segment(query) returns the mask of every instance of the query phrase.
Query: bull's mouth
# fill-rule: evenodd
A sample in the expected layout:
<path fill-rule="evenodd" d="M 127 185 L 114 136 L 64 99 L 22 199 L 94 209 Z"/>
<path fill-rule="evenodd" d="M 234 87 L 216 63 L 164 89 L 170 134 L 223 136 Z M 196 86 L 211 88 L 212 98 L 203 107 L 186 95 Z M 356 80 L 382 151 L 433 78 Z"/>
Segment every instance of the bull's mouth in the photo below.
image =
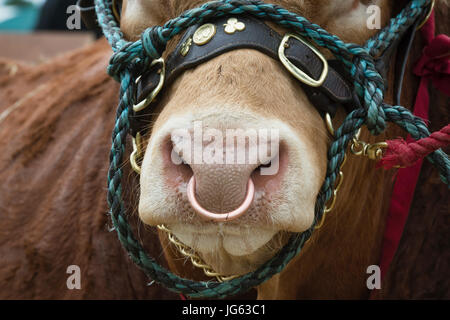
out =
<path fill-rule="evenodd" d="M 253 271 L 259 267 L 261 262 L 271 258 L 283 245 L 280 228 L 270 221 L 270 204 L 280 191 L 287 164 L 287 148 L 280 148 L 280 167 L 278 173 L 273 176 L 266 176 L 261 174 L 261 168 L 270 166 L 270 164 L 259 165 L 252 173 L 249 181 L 254 182 L 252 198 L 249 206 L 240 218 L 234 219 L 225 213 L 218 214 L 214 213 L 209 214 L 212 218 L 207 219 L 197 211 L 193 201 L 189 196 L 189 191 L 194 174 L 189 165 L 185 164 L 176 165 L 169 161 L 169 153 L 172 148 L 171 141 L 166 141 L 161 150 L 165 156 L 166 184 L 171 188 L 175 188 L 181 191 L 184 204 L 192 214 L 192 220 L 166 223 L 167 227 L 177 240 L 189 248 L 199 256 L 217 273 L 229 275 L 243 274 Z M 226 220 L 215 219 L 214 216 L 227 216 Z M 190 191 L 195 195 L 195 189 Z"/>
<path fill-rule="evenodd" d="M 216 272 L 222 275 L 241 275 L 256 270 L 263 262 L 272 258 L 285 243 L 287 231 L 283 231 L 270 218 L 271 205 L 264 192 L 258 189 L 250 207 L 244 215 L 236 220 L 220 222 L 205 220 L 195 213 L 183 191 L 179 203 L 187 209 L 182 214 L 188 213 L 185 219 L 170 220 L 163 224 L 176 239 L 197 255 Z M 178 189 L 185 190 L 186 185 L 184 182 Z"/>
<path fill-rule="evenodd" d="M 228 226 L 224 223 L 206 224 L 201 227 L 179 223 L 168 226 L 170 233 L 175 236 L 178 241 L 189 248 L 216 272 L 224 276 L 235 275 L 241 275 L 256 270 L 261 264 L 261 260 L 267 260 L 274 256 L 283 246 L 287 238 L 288 233 L 274 229 L 270 229 L 247 226 Z"/>
<path fill-rule="evenodd" d="M 206 224 L 200 228 L 191 225 L 181 224 L 176 224 L 169 226 L 173 233 L 184 243 L 193 249 L 206 254 L 211 254 L 220 250 L 224 250 L 229 254 L 235 256 L 242 256 L 251 254 L 269 242 L 279 231 L 274 229 L 254 228 L 250 226 L 226 226 L 224 223 Z"/>

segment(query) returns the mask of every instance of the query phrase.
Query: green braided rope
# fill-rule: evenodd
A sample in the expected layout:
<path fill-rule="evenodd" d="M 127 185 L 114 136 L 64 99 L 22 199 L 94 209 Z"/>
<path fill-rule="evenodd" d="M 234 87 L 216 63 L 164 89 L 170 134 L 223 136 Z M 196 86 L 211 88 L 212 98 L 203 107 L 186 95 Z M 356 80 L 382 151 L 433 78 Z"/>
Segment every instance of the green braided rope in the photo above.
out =
<path fill-rule="evenodd" d="M 324 205 L 331 197 L 348 144 L 362 125 L 366 124 L 373 134 L 378 134 L 384 130 L 386 121 L 395 122 L 417 139 L 429 135 L 428 129 L 422 120 L 413 116 L 409 111 L 401 107 L 388 106 L 383 103 L 384 87 L 383 80 L 375 67 L 373 56 L 383 50 L 398 37 L 402 30 L 410 26 L 430 3 L 430 0 L 415 0 L 380 33 L 368 41 L 365 47 L 344 43 L 338 38 L 305 19 L 278 6 L 264 3 L 256 0 L 230 0 L 209 2 L 200 7 L 187 11 L 178 17 L 169 21 L 163 26 L 155 26 L 144 31 L 140 40 L 133 42 L 126 42 L 106 1 L 96 0 L 96 9 L 99 22 L 114 51 L 108 70 L 109 74 L 121 83 L 121 99 L 117 112 L 117 118 L 113 133 L 108 176 L 108 201 L 112 221 L 120 241 L 129 254 L 132 260 L 153 279 L 173 291 L 185 294 L 193 298 L 210 297 L 221 298 L 247 290 L 262 283 L 283 270 L 289 261 L 298 254 L 306 241 L 311 235 L 317 222 L 322 218 Z M 292 236 L 286 246 L 275 256 L 255 271 L 226 282 L 198 282 L 181 278 L 162 267 L 151 257 L 147 255 L 144 249 L 134 236 L 132 230 L 127 221 L 121 191 L 122 172 L 121 167 L 125 152 L 125 143 L 130 124 L 128 118 L 133 102 L 134 82 L 139 74 L 134 70 L 144 70 L 152 60 L 160 57 L 170 39 L 187 28 L 211 18 L 222 16 L 228 14 L 251 14 L 257 17 L 273 21 L 314 41 L 317 45 L 328 48 L 342 61 L 355 80 L 356 91 L 361 99 L 362 107 L 349 114 L 343 124 L 336 132 L 335 139 L 328 152 L 327 176 L 316 200 L 314 224 L 307 231 Z M 430 160 L 439 168 L 442 180 L 448 184 L 450 173 L 450 163 L 447 155 L 440 150 L 429 156 Z"/>

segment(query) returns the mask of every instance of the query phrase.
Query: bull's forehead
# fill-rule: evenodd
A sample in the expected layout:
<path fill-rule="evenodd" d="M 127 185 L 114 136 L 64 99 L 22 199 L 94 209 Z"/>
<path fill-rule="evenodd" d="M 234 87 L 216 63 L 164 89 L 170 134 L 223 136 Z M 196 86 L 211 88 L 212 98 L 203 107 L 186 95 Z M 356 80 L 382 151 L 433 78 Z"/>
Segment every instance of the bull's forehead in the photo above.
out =
<path fill-rule="evenodd" d="M 345 41 L 362 44 L 367 39 L 374 34 L 378 30 L 367 28 L 367 21 L 374 12 L 366 9 L 370 6 L 375 5 L 379 7 L 381 23 L 384 25 L 389 19 L 394 1 L 381 0 L 270 0 L 265 2 L 279 5 L 291 11 L 303 16 L 312 22 L 318 24 L 328 31 L 335 34 Z M 168 20 L 180 15 L 184 11 L 199 6 L 204 3 L 209 2 L 204 0 L 123 0 L 121 28 L 125 35 L 132 40 L 136 40 L 142 32 L 148 27 L 154 25 L 162 25 Z"/>

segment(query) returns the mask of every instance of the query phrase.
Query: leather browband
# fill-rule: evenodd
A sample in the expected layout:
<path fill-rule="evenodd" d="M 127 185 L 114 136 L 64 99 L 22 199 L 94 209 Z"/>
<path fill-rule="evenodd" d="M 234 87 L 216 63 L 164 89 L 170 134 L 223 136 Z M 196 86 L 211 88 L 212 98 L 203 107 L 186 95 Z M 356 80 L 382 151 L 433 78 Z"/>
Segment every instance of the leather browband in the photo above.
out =
<path fill-rule="evenodd" d="M 237 17 L 239 21 L 245 24 L 245 29 L 231 34 L 225 33 L 224 26 L 230 17 L 228 16 L 209 22 L 216 26 L 216 33 L 206 44 L 198 45 L 192 42 L 186 55 L 180 54 L 187 40 L 192 37 L 200 25 L 196 25 L 188 28 L 176 47 L 166 60 L 166 75 L 164 87 L 169 85 L 183 72 L 227 52 L 238 49 L 256 49 L 278 61 L 278 51 L 282 38 L 277 32 L 258 19 L 248 16 L 241 16 Z M 344 71 L 335 69 L 340 67 L 340 62 L 330 59 L 328 74 L 322 86 L 316 88 L 306 85 L 299 81 L 311 102 L 323 116 L 328 113 L 334 116 L 338 106 L 342 105 L 349 111 L 356 108 L 352 85 L 343 77 Z M 322 72 L 323 64 L 319 57 L 306 45 L 294 38 L 289 38 L 285 52 L 286 57 L 298 68 L 314 79 L 318 79 Z M 136 96 L 138 102 L 143 100 L 155 89 L 159 82 L 161 76 L 155 71 L 156 67 L 144 74 L 138 82 Z M 132 134 L 143 130 L 148 123 L 143 116 L 146 111 L 144 110 L 130 117 L 131 122 Z"/>

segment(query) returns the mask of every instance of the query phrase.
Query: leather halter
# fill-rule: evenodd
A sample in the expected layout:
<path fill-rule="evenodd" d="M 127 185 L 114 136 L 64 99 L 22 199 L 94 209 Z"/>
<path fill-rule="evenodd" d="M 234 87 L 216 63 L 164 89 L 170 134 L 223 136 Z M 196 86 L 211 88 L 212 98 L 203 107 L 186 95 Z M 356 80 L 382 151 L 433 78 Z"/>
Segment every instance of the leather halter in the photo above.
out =
<path fill-rule="evenodd" d="M 235 18 L 246 26 L 244 30 L 228 34 L 224 29 L 231 16 L 226 16 L 207 23 L 215 26 L 215 34 L 207 43 L 199 45 L 192 42 L 195 32 L 202 26 L 198 25 L 190 27 L 184 34 L 173 52 L 169 54 L 165 68 L 164 88 L 168 86 L 183 72 L 199 65 L 229 51 L 240 49 L 252 49 L 257 50 L 276 60 L 280 60 L 279 53 L 280 45 L 283 39 L 276 31 L 260 20 L 250 16 L 240 16 Z M 312 104 L 324 118 L 327 113 L 334 117 L 338 107 L 343 106 L 348 113 L 359 106 L 359 101 L 354 92 L 352 84 L 341 62 L 337 60 L 328 60 L 328 72 L 322 85 L 316 88 L 299 81 L 299 82 Z M 297 68 L 313 79 L 318 79 L 325 67 L 320 57 L 311 46 L 290 36 L 285 43 L 284 53 L 286 58 Z M 416 26 L 412 26 L 402 40 L 408 44 L 401 47 L 402 51 L 396 62 L 396 78 L 394 86 L 396 101 L 400 99 L 401 89 L 405 68 Z M 136 101 L 141 102 L 152 93 L 160 83 L 160 75 L 155 70 L 160 64 L 156 64 L 149 71 L 140 78 L 137 86 Z M 138 132 L 144 132 L 148 126 L 148 122 L 145 109 L 130 115 L 131 135 L 135 136 Z M 377 66 L 382 74 L 386 75 L 389 68 L 389 63 L 398 43 L 393 43 L 382 56 L 377 59 Z M 185 54 L 186 46 L 188 50 Z"/>
<path fill-rule="evenodd" d="M 185 33 L 174 50 L 167 58 L 165 74 L 165 87 L 171 84 L 182 72 L 195 67 L 229 51 L 240 49 L 255 49 L 278 61 L 279 58 L 279 49 L 283 37 L 263 22 L 250 16 L 242 16 L 236 17 L 240 23 L 245 24 L 245 29 L 229 34 L 225 32 L 225 27 L 231 16 L 227 16 L 207 23 L 215 27 L 215 33 L 207 43 L 199 45 L 192 41 L 195 33 L 201 26 L 197 25 L 190 27 Z M 352 109 L 353 98 L 352 87 L 332 65 L 338 66 L 338 61 L 329 61 L 329 69 L 326 77 L 322 85 L 316 88 L 306 85 L 300 82 L 312 103 L 324 116 L 327 112 L 334 115 L 338 105 L 344 105 L 348 110 Z M 321 76 L 324 66 L 323 62 L 311 47 L 291 37 L 287 40 L 284 53 L 287 59 L 311 78 L 317 79 Z M 136 101 L 142 101 L 155 90 L 160 80 L 160 75 L 154 70 L 160 66 L 156 65 L 142 76 L 137 85 Z M 144 111 L 136 113 L 131 122 L 132 132 L 142 132 L 148 122 L 139 121 L 146 112 Z M 181 51 L 185 50 L 188 45 L 190 50 L 184 55 Z"/>
<path fill-rule="evenodd" d="M 284 54 L 288 61 L 299 70 L 313 79 L 318 79 L 326 67 L 320 57 L 312 46 L 294 37 L 284 38 L 273 29 L 259 19 L 249 16 L 237 16 L 238 21 L 245 25 L 245 29 L 230 34 L 226 32 L 224 27 L 232 16 L 227 16 L 188 28 L 177 45 L 174 51 L 169 54 L 164 65 L 165 79 L 161 79 L 158 69 L 161 64 L 155 63 L 139 78 L 136 91 L 136 101 L 141 102 L 154 92 L 163 83 L 165 89 L 182 73 L 214 58 L 224 53 L 239 49 L 253 49 L 261 52 L 276 60 L 280 59 L 279 52 L 281 43 L 285 39 Z M 343 106 L 348 113 L 359 106 L 359 101 L 356 95 L 350 78 L 341 62 L 337 60 L 327 60 L 328 70 L 325 80 L 320 86 L 314 87 L 298 81 L 312 104 L 323 117 L 328 113 L 333 117 L 339 106 Z M 400 99 L 405 68 L 417 26 L 423 19 L 418 19 L 416 23 L 397 41 L 393 43 L 386 49 L 384 54 L 376 59 L 376 67 L 386 80 L 392 58 L 398 46 L 397 56 L 395 61 L 394 102 L 398 106 Z M 148 127 L 148 110 L 146 107 L 143 111 L 130 112 L 130 133 L 134 138 L 139 132 L 144 134 Z M 192 41 L 196 31 L 206 23 L 214 25 L 215 33 L 206 43 L 197 44 Z M 81 10 L 84 22 L 92 26 L 88 10 Z M 80 0 L 85 6 L 94 0 Z M 187 53 L 183 52 L 187 48 Z"/>

